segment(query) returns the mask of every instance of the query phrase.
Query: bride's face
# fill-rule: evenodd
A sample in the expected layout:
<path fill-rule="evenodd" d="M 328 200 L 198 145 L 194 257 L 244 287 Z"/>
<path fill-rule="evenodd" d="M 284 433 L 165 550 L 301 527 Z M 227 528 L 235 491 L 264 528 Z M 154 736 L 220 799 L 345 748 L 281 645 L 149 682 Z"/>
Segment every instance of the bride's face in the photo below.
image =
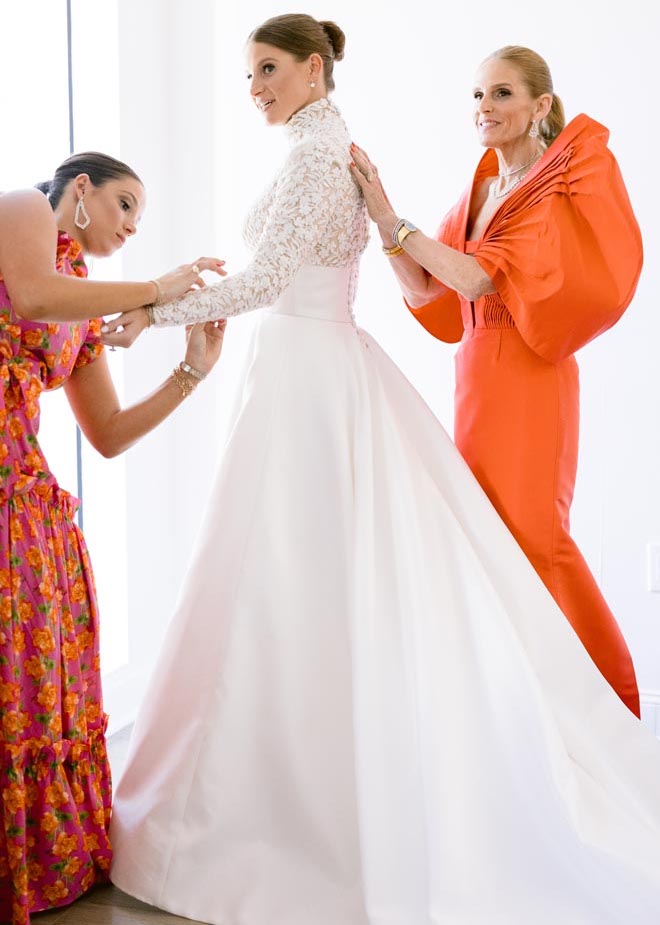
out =
<path fill-rule="evenodd" d="M 249 43 L 247 51 L 247 77 L 250 82 L 250 92 L 256 106 L 263 113 L 268 125 L 279 125 L 287 123 L 292 115 L 322 95 L 322 78 L 318 78 L 322 63 L 319 55 L 312 55 L 303 62 L 299 62 L 290 54 L 269 44 L 259 43 Z"/>

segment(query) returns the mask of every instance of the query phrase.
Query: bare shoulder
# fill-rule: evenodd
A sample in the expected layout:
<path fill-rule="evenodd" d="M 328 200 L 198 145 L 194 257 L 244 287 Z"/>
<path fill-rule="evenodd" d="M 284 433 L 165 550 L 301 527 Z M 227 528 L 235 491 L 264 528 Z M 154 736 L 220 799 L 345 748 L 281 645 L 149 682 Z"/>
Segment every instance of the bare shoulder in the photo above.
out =
<path fill-rule="evenodd" d="M 45 195 L 36 189 L 23 189 L 0 194 L 0 271 L 7 281 L 17 267 L 22 273 L 28 264 L 36 269 L 42 264 L 48 267 L 52 266 L 57 238 L 57 225 L 53 211 Z"/>
<path fill-rule="evenodd" d="M 0 193 L 0 216 L 4 221 L 13 220 L 33 221 L 41 219 L 41 221 L 48 220 L 49 225 L 54 223 L 54 218 L 52 210 L 46 196 L 38 190 L 33 188 L 23 189 Z"/>

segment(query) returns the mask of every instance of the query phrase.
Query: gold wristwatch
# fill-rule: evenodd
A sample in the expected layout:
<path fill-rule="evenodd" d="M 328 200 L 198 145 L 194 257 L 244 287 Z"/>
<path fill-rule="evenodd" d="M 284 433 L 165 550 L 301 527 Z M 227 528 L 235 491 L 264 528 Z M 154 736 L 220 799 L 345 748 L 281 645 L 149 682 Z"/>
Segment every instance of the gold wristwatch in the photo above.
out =
<path fill-rule="evenodd" d="M 410 222 L 404 219 L 400 219 L 397 223 L 393 231 L 392 235 L 393 245 L 401 247 L 403 242 L 409 234 L 418 231 L 417 227 Z"/>

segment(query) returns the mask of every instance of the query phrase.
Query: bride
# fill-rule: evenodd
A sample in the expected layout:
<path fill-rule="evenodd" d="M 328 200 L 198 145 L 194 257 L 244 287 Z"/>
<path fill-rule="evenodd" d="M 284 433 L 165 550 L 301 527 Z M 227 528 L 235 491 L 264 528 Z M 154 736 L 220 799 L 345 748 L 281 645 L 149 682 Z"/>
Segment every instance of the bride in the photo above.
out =
<path fill-rule="evenodd" d="M 343 57 L 344 35 L 336 25 L 298 14 L 269 19 L 251 35 L 248 47 L 251 96 L 268 124 L 284 126 L 291 145 L 287 162 L 247 220 L 247 238 L 255 253 L 248 268 L 225 281 L 146 311 L 128 313 L 107 325 L 107 341 L 128 345 L 147 324 L 178 325 L 262 309 L 237 411 L 186 582 L 134 731 L 127 767 L 117 789 L 111 834 L 116 852 L 111 878 L 122 890 L 173 913 L 220 925 L 656 925 L 660 918 L 660 745 L 613 694 L 430 410 L 372 338 L 356 326 L 352 313 L 359 261 L 367 240 L 367 215 L 349 166 L 349 133 L 328 93 L 333 87 L 333 65 Z"/>

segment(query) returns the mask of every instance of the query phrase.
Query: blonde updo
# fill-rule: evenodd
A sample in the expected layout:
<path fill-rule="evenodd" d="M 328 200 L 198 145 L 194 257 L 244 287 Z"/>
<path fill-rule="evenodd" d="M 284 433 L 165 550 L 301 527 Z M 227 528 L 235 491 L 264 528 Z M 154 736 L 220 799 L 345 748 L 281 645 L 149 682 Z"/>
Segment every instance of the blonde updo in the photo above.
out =
<path fill-rule="evenodd" d="M 338 25 L 331 21 L 318 21 L 306 14 L 284 14 L 267 20 L 250 34 L 248 41 L 271 45 L 290 54 L 298 61 L 304 61 L 312 54 L 317 54 L 322 58 L 324 77 L 326 89 L 331 92 L 335 87 L 333 72 L 334 63 L 344 58 L 345 35 Z"/>

